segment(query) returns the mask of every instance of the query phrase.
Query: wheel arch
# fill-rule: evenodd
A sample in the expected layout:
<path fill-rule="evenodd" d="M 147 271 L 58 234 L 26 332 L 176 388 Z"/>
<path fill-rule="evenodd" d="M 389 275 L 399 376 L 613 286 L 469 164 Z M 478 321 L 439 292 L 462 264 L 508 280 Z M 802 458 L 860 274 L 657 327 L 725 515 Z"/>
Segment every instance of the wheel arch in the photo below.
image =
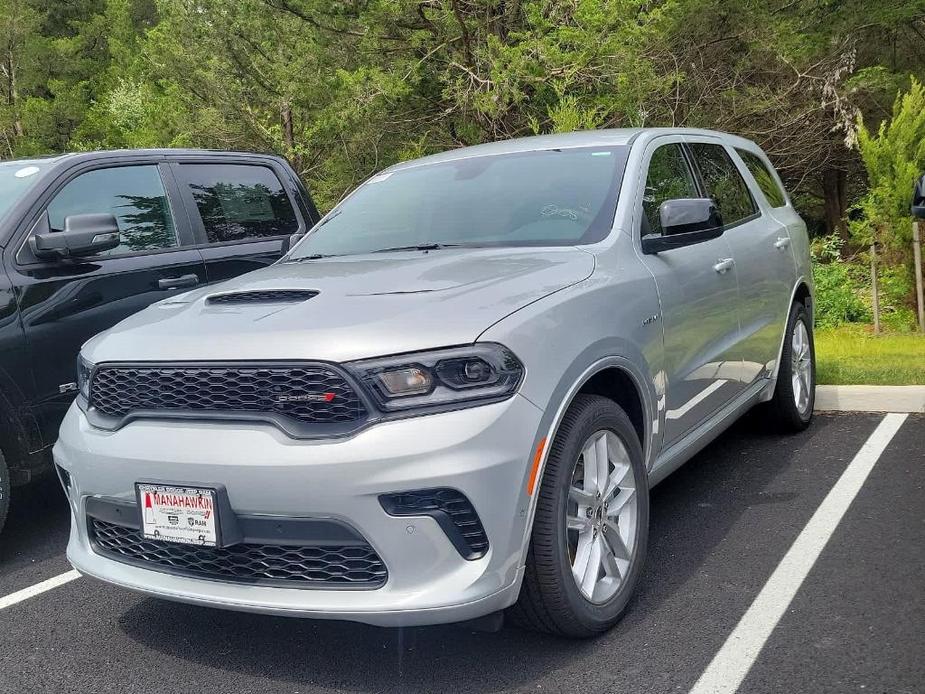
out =
<path fill-rule="evenodd" d="M 643 398 L 640 388 L 628 370 L 619 366 L 614 365 L 605 367 L 591 375 L 581 386 L 571 398 L 583 393 L 598 395 L 608 398 L 621 407 L 630 419 L 639 439 L 644 455 L 651 444 L 647 439 L 646 419 Z"/>
<path fill-rule="evenodd" d="M 813 312 L 814 304 L 812 292 L 807 282 L 802 277 L 797 283 L 794 289 L 790 306 L 796 301 L 803 303 L 809 313 L 811 321 L 814 320 Z"/>
<path fill-rule="evenodd" d="M 0 389 L 0 448 L 6 461 L 10 475 L 14 479 L 26 469 L 25 463 L 28 458 L 28 438 L 20 419 L 15 416 L 15 411 L 5 393 Z"/>
<path fill-rule="evenodd" d="M 803 303 L 810 317 L 811 326 L 814 325 L 814 300 L 810 281 L 802 276 L 797 279 L 791 292 L 791 297 L 787 314 L 789 316 L 790 309 L 796 301 Z M 770 400 L 775 392 L 784 345 L 787 335 L 786 320 L 782 332 L 775 365 L 767 387 L 759 398 L 762 403 Z"/>
<path fill-rule="evenodd" d="M 584 369 L 577 378 L 572 379 L 563 396 L 554 401 L 557 405 L 548 409 L 537 435 L 529 478 L 534 484 L 528 484 L 528 499 L 520 565 L 524 566 L 532 531 L 538 495 L 552 442 L 557 434 L 565 414 L 575 397 L 582 393 L 591 393 L 607 397 L 617 403 L 627 413 L 639 437 L 647 470 L 651 470 L 651 464 L 657 455 L 658 415 L 656 408 L 657 401 L 651 379 L 646 377 L 634 360 L 619 356 L 610 356 L 598 359 Z"/>
<path fill-rule="evenodd" d="M 38 427 L 24 401 L 15 395 L 16 391 L 9 389 L 8 378 L 4 373 L 0 378 L 0 449 L 5 459 L 12 482 L 16 486 L 28 482 L 43 467 L 45 462 L 42 456 L 44 448 L 41 442 Z M 7 381 L 6 388 L 1 381 Z"/>

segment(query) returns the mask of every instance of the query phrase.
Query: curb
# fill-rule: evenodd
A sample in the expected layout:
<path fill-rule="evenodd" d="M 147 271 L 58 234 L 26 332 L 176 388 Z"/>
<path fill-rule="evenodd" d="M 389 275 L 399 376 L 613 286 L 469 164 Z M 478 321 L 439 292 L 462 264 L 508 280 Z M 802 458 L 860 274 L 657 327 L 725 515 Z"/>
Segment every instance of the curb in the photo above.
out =
<path fill-rule="evenodd" d="M 815 411 L 893 412 L 900 413 L 925 413 L 925 386 L 913 385 L 909 386 L 821 385 L 816 387 Z"/>

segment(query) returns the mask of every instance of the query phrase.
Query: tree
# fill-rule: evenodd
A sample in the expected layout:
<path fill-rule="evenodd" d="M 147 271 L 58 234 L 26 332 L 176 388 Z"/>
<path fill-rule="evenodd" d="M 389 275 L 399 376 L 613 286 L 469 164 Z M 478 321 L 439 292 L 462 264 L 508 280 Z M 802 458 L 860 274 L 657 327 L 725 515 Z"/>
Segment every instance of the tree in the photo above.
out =
<path fill-rule="evenodd" d="M 876 240 L 904 260 L 910 258 L 911 226 L 910 201 L 914 183 L 925 171 L 925 86 L 913 77 L 908 91 L 897 96 L 892 109 L 892 117 L 887 121 L 883 121 L 875 132 L 870 131 L 862 118 L 858 121 L 857 144 L 867 173 L 869 189 L 857 205 L 863 216 L 852 224 L 852 230 L 857 238 L 866 244 Z"/>

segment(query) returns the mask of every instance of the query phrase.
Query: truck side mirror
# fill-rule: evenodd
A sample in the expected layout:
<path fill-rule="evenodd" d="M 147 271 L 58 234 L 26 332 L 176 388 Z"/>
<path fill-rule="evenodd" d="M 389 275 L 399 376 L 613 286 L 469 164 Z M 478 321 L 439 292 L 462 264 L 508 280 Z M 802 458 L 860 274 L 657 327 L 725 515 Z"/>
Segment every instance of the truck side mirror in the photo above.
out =
<path fill-rule="evenodd" d="M 43 259 L 57 259 L 92 256 L 119 246 L 122 241 L 116 218 L 110 213 L 93 213 L 87 214 L 72 215 L 65 218 L 63 231 L 58 232 L 48 229 L 47 219 L 42 225 L 43 229 L 31 237 L 30 242 L 34 256 Z"/>
<path fill-rule="evenodd" d="M 925 219 L 925 175 L 923 175 L 917 182 L 914 189 L 911 210 L 911 214 L 915 217 L 921 219 Z"/>

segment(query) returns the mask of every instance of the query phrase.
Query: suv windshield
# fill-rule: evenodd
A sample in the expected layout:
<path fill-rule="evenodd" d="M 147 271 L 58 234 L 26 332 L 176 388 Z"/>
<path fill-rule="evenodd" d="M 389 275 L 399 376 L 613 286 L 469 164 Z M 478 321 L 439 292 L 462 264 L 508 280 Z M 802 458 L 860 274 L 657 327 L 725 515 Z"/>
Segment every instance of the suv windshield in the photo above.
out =
<path fill-rule="evenodd" d="M 343 255 L 446 246 L 543 246 L 584 244 L 602 240 L 611 229 L 628 147 L 579 148 L 469 157 L 451 161 L 416 166 L 374 176 L 345 200 L 294 249 L 289 260 L 319 256 Z"/>
<path fill-rule="evenodd" d="M 49 164 L 48 160 L 19 160 L 0 163 L 0 219 L 15 203 L 41 176 L 40 175 Z"/>

